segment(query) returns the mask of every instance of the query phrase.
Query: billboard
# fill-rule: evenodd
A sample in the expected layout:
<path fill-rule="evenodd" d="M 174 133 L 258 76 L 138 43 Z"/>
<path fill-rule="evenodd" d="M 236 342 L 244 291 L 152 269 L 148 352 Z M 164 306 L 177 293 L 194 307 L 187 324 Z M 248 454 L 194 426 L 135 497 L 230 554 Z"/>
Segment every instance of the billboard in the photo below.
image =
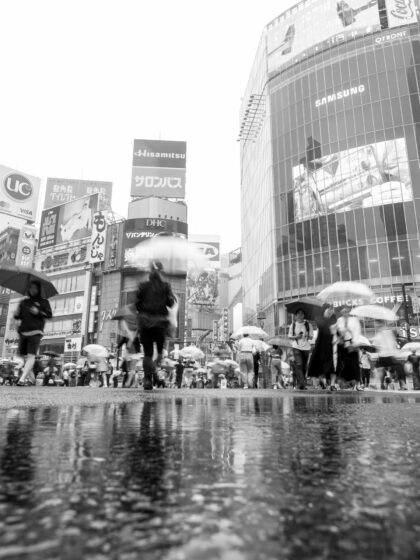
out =
<path fill-rule="evenodd" d="M 34 261 L 36 242 L 36 228 L 31 225 L 26 224 L 21 227 L 16 257 L 16 264 L 21 266 L 32 267 L 33 261 Z"/>
<path fill-rule="evenodd" d="M 277 70 L 284 64 L 290 61 L 294 61 L 324 49 L 341 43 L 347 40 L 380 30 L 380 20 L 378 6 L 378 0 L 351 0 L 347 2 L 342 0 L 314 0 L 310 2 L 302 2 L 281 15 L 267 26 L 267 40 L 268 72 L 271 73 Z M 402 0 L 393 0 L 401 5 Z"/>
<path fill-rule="evenodd" d="M 179 141 L 146 140 L 134 139 L 132 170 L 131 196 L 138 197 L 153 196 L 165 198 L 185 198 L 186 170 L 186 142 Z"/>
<path fill-rule="evenodd" d="M 93 220 L 92 232 L 91 237 L 91 245 L 89 261 L 91 264 L 94 263 L 104 262 L 105 258 L 106 232 L 107 228 L 107 224 L 106 219 L 102 211 L 98 211 L 94 213 Z"/>
<path fill-rule="evenodd" d="M 14 169 L 0 165 L 0 212 L 6 213 L 32 222 L 36 220 L 36 214 L 40 189 L 40 179 Z"/>
<path fill-rule="evenodd" d="M 47 178 L 46 190 L 44 202 L 44 209 L 51 208 L 62 204 L 67 203 L 82 197 L 92 195 L 97 193 L 101 195 L 101 202 L 104 207 L 111 206 L 112 188 L 112 182 L 56 178 Z"/>
<path fill-rule="evenodd" d="M 193 271 L 189 271 L 187 278 L 187 300 L 188 304 L 198 307 L 200 310 L 213 311 L 215 307 L 219 307 L 218 276 L 218 271 L 214 269 L 207 269 L 209 270 Z"/>
<path fill-rule="evenodd" d="M 398 139 L 381 142 L 346 150 L 310 160 L 293 167 L 293 196 L 295 221 L 301 221 L 332 212 L 343 212 L 353 209 L 414 200 L 405 138 Z"/>
<path fill-rule="evenodd" d="M 90 237 L 92 233 L 92 222 L 93 212 L 96 211 L 98 203 L 98 194 L 87 196 L 68 203 L 45 210 L 42 213 L 38 244 L 38 248 L 40 249 L 71 241 Z"/>
<path fill-rule="evenodd" d="M 135 247 L 141 242 L 160 235 L 172 235 L 186 238 L 188 234 L 188 224 L 175 220 L 156 218 L 138 218 L 126 220 L 123 245 L 124 262 L 125 266 L 129 264 L 131 254 L 133 253 Z"/>
<path fill-rule="evenodd" d="M 86 239 L 82 242 L 76 243 L 75 242 L 71 248 L 67 248 L 67 246 L 63 245 L 46 250 L 39 250 L 36 252 L 35 263 L 35 269 L 48 273 L 58 269 L 61 269 L 79 265 L 88 261 L 89 252 L 88 251 L 89 239 Z"/>
<path fill-rule="evenodd" d="M 409 24 L 413 23 L 417 23 L 417 13 L 416 9 L 415 0 L 386 0 L 387 17 L 388 21 L 388 27 L 391 28 Z"/>
<path fill-rule="evenodd" d="M 220 268 L 220 236 L 204 235 L 189 235 L 189 242 L 195 246 L 204 258 L 208 263 L 208 268 Z"/>

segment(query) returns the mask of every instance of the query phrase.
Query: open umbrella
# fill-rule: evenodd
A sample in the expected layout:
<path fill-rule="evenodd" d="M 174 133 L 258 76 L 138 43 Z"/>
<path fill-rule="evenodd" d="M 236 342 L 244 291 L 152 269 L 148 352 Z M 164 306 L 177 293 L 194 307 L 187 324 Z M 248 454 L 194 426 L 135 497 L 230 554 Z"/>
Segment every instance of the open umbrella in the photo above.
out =
<path fill-rule="evenodd" d="M 48 351 L 42 351 L 42 355 L 51 357 L 55 358 L 60 356 L 60 354 L 54 351 L 50 351 L 46 350 Z"/>
<path fill-rule="evenodd" d="M 28 292 L 29 284 L 33 281 L 39 282 L 41 289 L 41 297 L 48 298 L 53 297 L 59 293 L 53 283 L 48 278 L 45 274 L 28 267 L 13 265 L 0 264 L 0 285 L 14 291 L 24 295 Z"/>
<path fill-rule="evenodd" d="M 67 363 L 63 365 L 63 369 L 75 369 L 77 368 L 77 364 L 70 362 Z"/>
<path fill-rule="evenodd" d="M 274 338 L 271 338 L 267 341 L 271 346 L 276 345 L 274 346 L 285 347 L 292 347 L 292 340 L 289 339 L 285 337 L 272 337 Z"/>
<path fill-rule="evenodd" d="M 310 320 L 314 320 L 320 316 L 322 306 L 325 302 L 316 296 L 306 296 L 297 300 L 287 303 L 285 306 L 288 312 L 294 314 L 299 310 L 303 310 L 306 319 Z"/>
<path fill-rule="evenodd" d="M 369 305 L 363 305 L 353 308 L 350 314 L 360 318 L 368 318 L 377 320 L 388 321 L 396 321 L 398 318 L 395 312 L 388 308 L 378 305 L 371 304 Z"/>
<path fill-rule="evenodd" d="M 210 262 L 203 255 L 195 244 L 183 238 L 165 235 L 167 236 L 157 236 L 149 240 L 139 243 L 132 251 L 129 258 L 129 264 L 143 270 L 148 269 L 150 261 L 157 260 L 161 262 L 163 266 L 163 271 L 169 274 L 186 276 L 187 270 L 197 269 L 198 270 L 208 268 Z"/>
<path fill-rule="evenodd" d="M 109 354 L 107 349 L 103 346 L 98 344 L 87 344 L 83 349 L 83 351 L 96 357 L 101 358 L 107 358 Z"/>
<path fill-rule="evenodd" d="M 355 340 L 355 346 L 356 344 L 359 348 L 364 349 L 370 352 L 372 352 L 376 350 L 375 346 L 368 339 L 362 335 L 359 335 Z"/>
<path fill-rule="evenodd" d="M 374 293 L 369 287 L 362 283 L 356 282 L 344 281 L 334 283 L 320 292 L 317 297 L 323 301 L 332 302 L 336 303 L 338 305 L 348 305 L 351 307 L 355 305 L 361 305 L 368 302 L 375 297 Z"/>
<path fill-rule="evenodd" d="M 246 325 L 248 326 L 243 326 L 238 329 L 232 336 L 234 339 L 238 338 L 247 334 L 248 335 L 254 337 L 262 338 L 266 338 L 269 336 L 268 335 L 264 330 L 259 327 L 254 326 L 250 325 Z"/>
<path fill-rule="evenodd" d="M 410 343 L 406 343 L 401 349 L 402 352 L 412 352 L 413 350 L 417 350 L 415 351 L 418 352 L 420 351 L 420 342 L 408 342 Z"/>
<path fill-rule="evenodd" d="M 199 348 L 193 345 L 185 347 L 179 351 L 180 355 L 184 358 L 195 360 L 203 359 L 205 355 L 204 354 Z"/>

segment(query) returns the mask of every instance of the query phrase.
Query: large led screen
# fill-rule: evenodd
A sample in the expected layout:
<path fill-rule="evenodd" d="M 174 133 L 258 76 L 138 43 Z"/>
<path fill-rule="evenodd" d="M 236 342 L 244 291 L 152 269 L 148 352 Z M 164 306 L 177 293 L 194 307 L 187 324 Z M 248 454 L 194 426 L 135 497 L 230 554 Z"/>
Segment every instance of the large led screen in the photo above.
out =
<path fill-rule="evenodd" d="M 342 212 L 357 208 L 375 206 L 413 200 L 413 194 L 405 138 L 381 142 L 343 151 L 311 160 L 305 160 L 293 168 L 293 193 L 295 221 L 300 221 L 332 212 Z"/>
<path fill-rule="evenodd" d="M 268 72 L 272 73 L 288 61 L 319 51 L 342 42 L 380 29 L 380 20 L 377 0 L 351 0 L 347 2 L 342 0 L 314 0 L 310 2 L 302 2 L 297 5 L 277 18 L 267 26 L 267 38 Z"/>

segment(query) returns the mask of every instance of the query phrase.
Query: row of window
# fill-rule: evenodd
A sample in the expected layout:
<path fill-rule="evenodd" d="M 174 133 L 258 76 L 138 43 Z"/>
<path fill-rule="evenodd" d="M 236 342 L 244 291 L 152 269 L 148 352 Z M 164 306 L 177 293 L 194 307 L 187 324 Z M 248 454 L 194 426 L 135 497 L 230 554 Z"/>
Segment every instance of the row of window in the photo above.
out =
<path fill-rule="evenodd" d="M 50 300 L 50 302 L 53 315 L 63 315 L 77 313 L 81 313 L 81 309 L 79 306 L 83 297 L 83 296 L 71 296 L 58 296 Z"/>
<path fill-rule="evenodd" d="M 71 292 L 80 291 L 84 291 L 85 287 L 85 273 L 81 272 L 61 277 L 56 279 L 52 279 L 55 286 L 57 290 L 60 294 Z"/>
<path fill-rule="evenodd" d="M 377 245 L 353 247 L 348 249 L 332 250 L 283 261 L 278 264 L 278 283 L 280 292 L 295 289 L 308 290 L 339 281 L 359 281 L 386 278 L 391 276 L 400 277 L 404 275 L 420 274 L 420 249 L 418 240 L 383 243 Z"/>

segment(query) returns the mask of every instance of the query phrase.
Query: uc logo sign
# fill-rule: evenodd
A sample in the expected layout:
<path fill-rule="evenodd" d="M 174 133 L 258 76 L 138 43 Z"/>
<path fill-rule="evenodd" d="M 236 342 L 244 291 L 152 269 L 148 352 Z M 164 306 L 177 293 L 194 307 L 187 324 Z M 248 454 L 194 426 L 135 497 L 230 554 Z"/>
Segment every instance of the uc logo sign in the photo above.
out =
<path fill-rule="evenodd" d="M 28 179 L 24 176 L 19 174 L 14 173 L 7 176 L 4 180 L 4 186 L 7 193 L 10 197 L 20 201 L 28 199 L 32 194 L 33 190 L 32 185 Z"/>

